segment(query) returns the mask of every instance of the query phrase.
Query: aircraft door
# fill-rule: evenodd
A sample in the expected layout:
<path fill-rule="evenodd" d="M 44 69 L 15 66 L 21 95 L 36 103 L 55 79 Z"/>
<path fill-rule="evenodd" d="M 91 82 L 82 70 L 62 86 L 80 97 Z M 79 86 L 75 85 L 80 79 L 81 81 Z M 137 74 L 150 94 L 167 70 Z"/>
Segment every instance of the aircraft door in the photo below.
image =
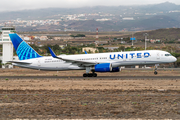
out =
<path fill-rule="evenodd" d="M 123 61 L 126 61 L 127 57 L 127 55 L 125 54 L 123 54 Z"/>
<path fill-rule="evenodd" d="M 157 57 L 156 55 L 157 59 L 160 59 L 160 54 L 161 53 L 157 52 Z"/>
<path fill-rule="evenodd" d="M 130 61 L 132 58 L 132 57 L 129 53 L 128 58 Z"/>
<path fill-rule="evenodd" d="M 37 64 L 40 68 L 41 65 L 41 63 L 40 59 L 35 59 L 37 60 Z"/>

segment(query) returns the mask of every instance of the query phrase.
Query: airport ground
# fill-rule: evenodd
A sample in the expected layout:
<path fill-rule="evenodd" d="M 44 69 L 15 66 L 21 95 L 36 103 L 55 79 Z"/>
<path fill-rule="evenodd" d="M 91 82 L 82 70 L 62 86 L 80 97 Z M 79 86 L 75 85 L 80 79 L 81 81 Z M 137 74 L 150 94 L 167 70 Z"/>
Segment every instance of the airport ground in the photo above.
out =
<path fill-rule="evenodd" d="M 133 118 L 150 119 L 148 118 L 157 119 L 180 119 L 180 69 L 162 69 L 158 71 L 158 75 L 155 76 L 152 69 L 124 69 L 120 72 L 114 73 L 98 73 L 98 78 L 85 78 L 81 77 L 84 71 L 43 71 L 24 69 L 0 69 L 0 119 L 14 118 L 25 119 L 25 118 L 34 119 L 50 119 L 48 118 L 56 119 L 60 118 L 61 119 L 100 119 L 104 118 L 111 119 L 129 119 Z"/>

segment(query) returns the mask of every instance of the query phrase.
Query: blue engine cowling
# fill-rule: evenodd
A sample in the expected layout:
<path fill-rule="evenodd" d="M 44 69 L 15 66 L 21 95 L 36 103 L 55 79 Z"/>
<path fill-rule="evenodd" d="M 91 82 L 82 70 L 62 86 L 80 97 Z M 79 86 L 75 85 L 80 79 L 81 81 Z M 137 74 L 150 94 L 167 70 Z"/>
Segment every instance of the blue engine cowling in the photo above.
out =
<path fill-rule="evenodd" d="M 103 63 L 95 65 L 94 70 L 96 72 L 119 72 L 119 67 L 113 68 L 112 69 L 112 64 L 110 63 Z"/>
<path fill-rule="evenodd" d="M 119 67 L 115 67 L 117 68 L 112 68 L 112 71 L 110 72 L 119 72 L 120 71 Z"/>

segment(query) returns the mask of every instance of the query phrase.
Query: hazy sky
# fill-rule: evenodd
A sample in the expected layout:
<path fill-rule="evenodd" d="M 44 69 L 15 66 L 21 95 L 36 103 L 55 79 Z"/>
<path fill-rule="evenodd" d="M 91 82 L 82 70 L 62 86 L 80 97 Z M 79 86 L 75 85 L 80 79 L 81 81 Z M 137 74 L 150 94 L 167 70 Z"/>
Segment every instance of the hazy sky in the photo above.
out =
<path fill-rule="evenodd" d="M 93 6 L 99 6 L 97 5 L 106 6 L 111 6 L 128 5 L 138 5 L 151 4 L 155 4 L 165 2 L 171 2 L 180 5 L 180 0 L 1 0 L 0 3 L 0 11 L 8 11 L 30 9 L 36 9 L 43 8 L 56 7 L 67 8 L 76 7 Z"/>

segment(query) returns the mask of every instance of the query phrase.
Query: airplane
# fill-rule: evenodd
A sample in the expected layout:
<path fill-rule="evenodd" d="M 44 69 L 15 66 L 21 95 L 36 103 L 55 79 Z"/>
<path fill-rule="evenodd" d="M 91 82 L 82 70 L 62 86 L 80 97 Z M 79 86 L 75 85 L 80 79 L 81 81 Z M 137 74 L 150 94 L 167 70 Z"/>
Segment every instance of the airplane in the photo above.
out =
<path fill-rule="evenodd" d="M 120 52 L 99 53 L 93 54 L 89 54 L 67 55 L 62 55 L 56 56 L 53 51 L 49 48 L 51 55 L 52 56 L 42 56 L 40 55 L 31 47 L 15 33 L 11 33 L 13 34 L 9 34 L 15 50 L 20 60 L 16 61 L 10 61 L 13 65 L 21 67 L 26 68 L 41 70 L 57 71 L 74 70 L 86 70 L 86 73 L 83 74 L 83 77 L 97 77 L 97 73 L 95 72 L 119 72 L 121 66 L 138 65 L 156 65 L 156 67 L 154 73 L 156 76 L 157 72 L 157 64 L 171 63 L 176 61 L 177 59 L 169 53 L 165 51 L 157 50 L 132 51 Z"/>

